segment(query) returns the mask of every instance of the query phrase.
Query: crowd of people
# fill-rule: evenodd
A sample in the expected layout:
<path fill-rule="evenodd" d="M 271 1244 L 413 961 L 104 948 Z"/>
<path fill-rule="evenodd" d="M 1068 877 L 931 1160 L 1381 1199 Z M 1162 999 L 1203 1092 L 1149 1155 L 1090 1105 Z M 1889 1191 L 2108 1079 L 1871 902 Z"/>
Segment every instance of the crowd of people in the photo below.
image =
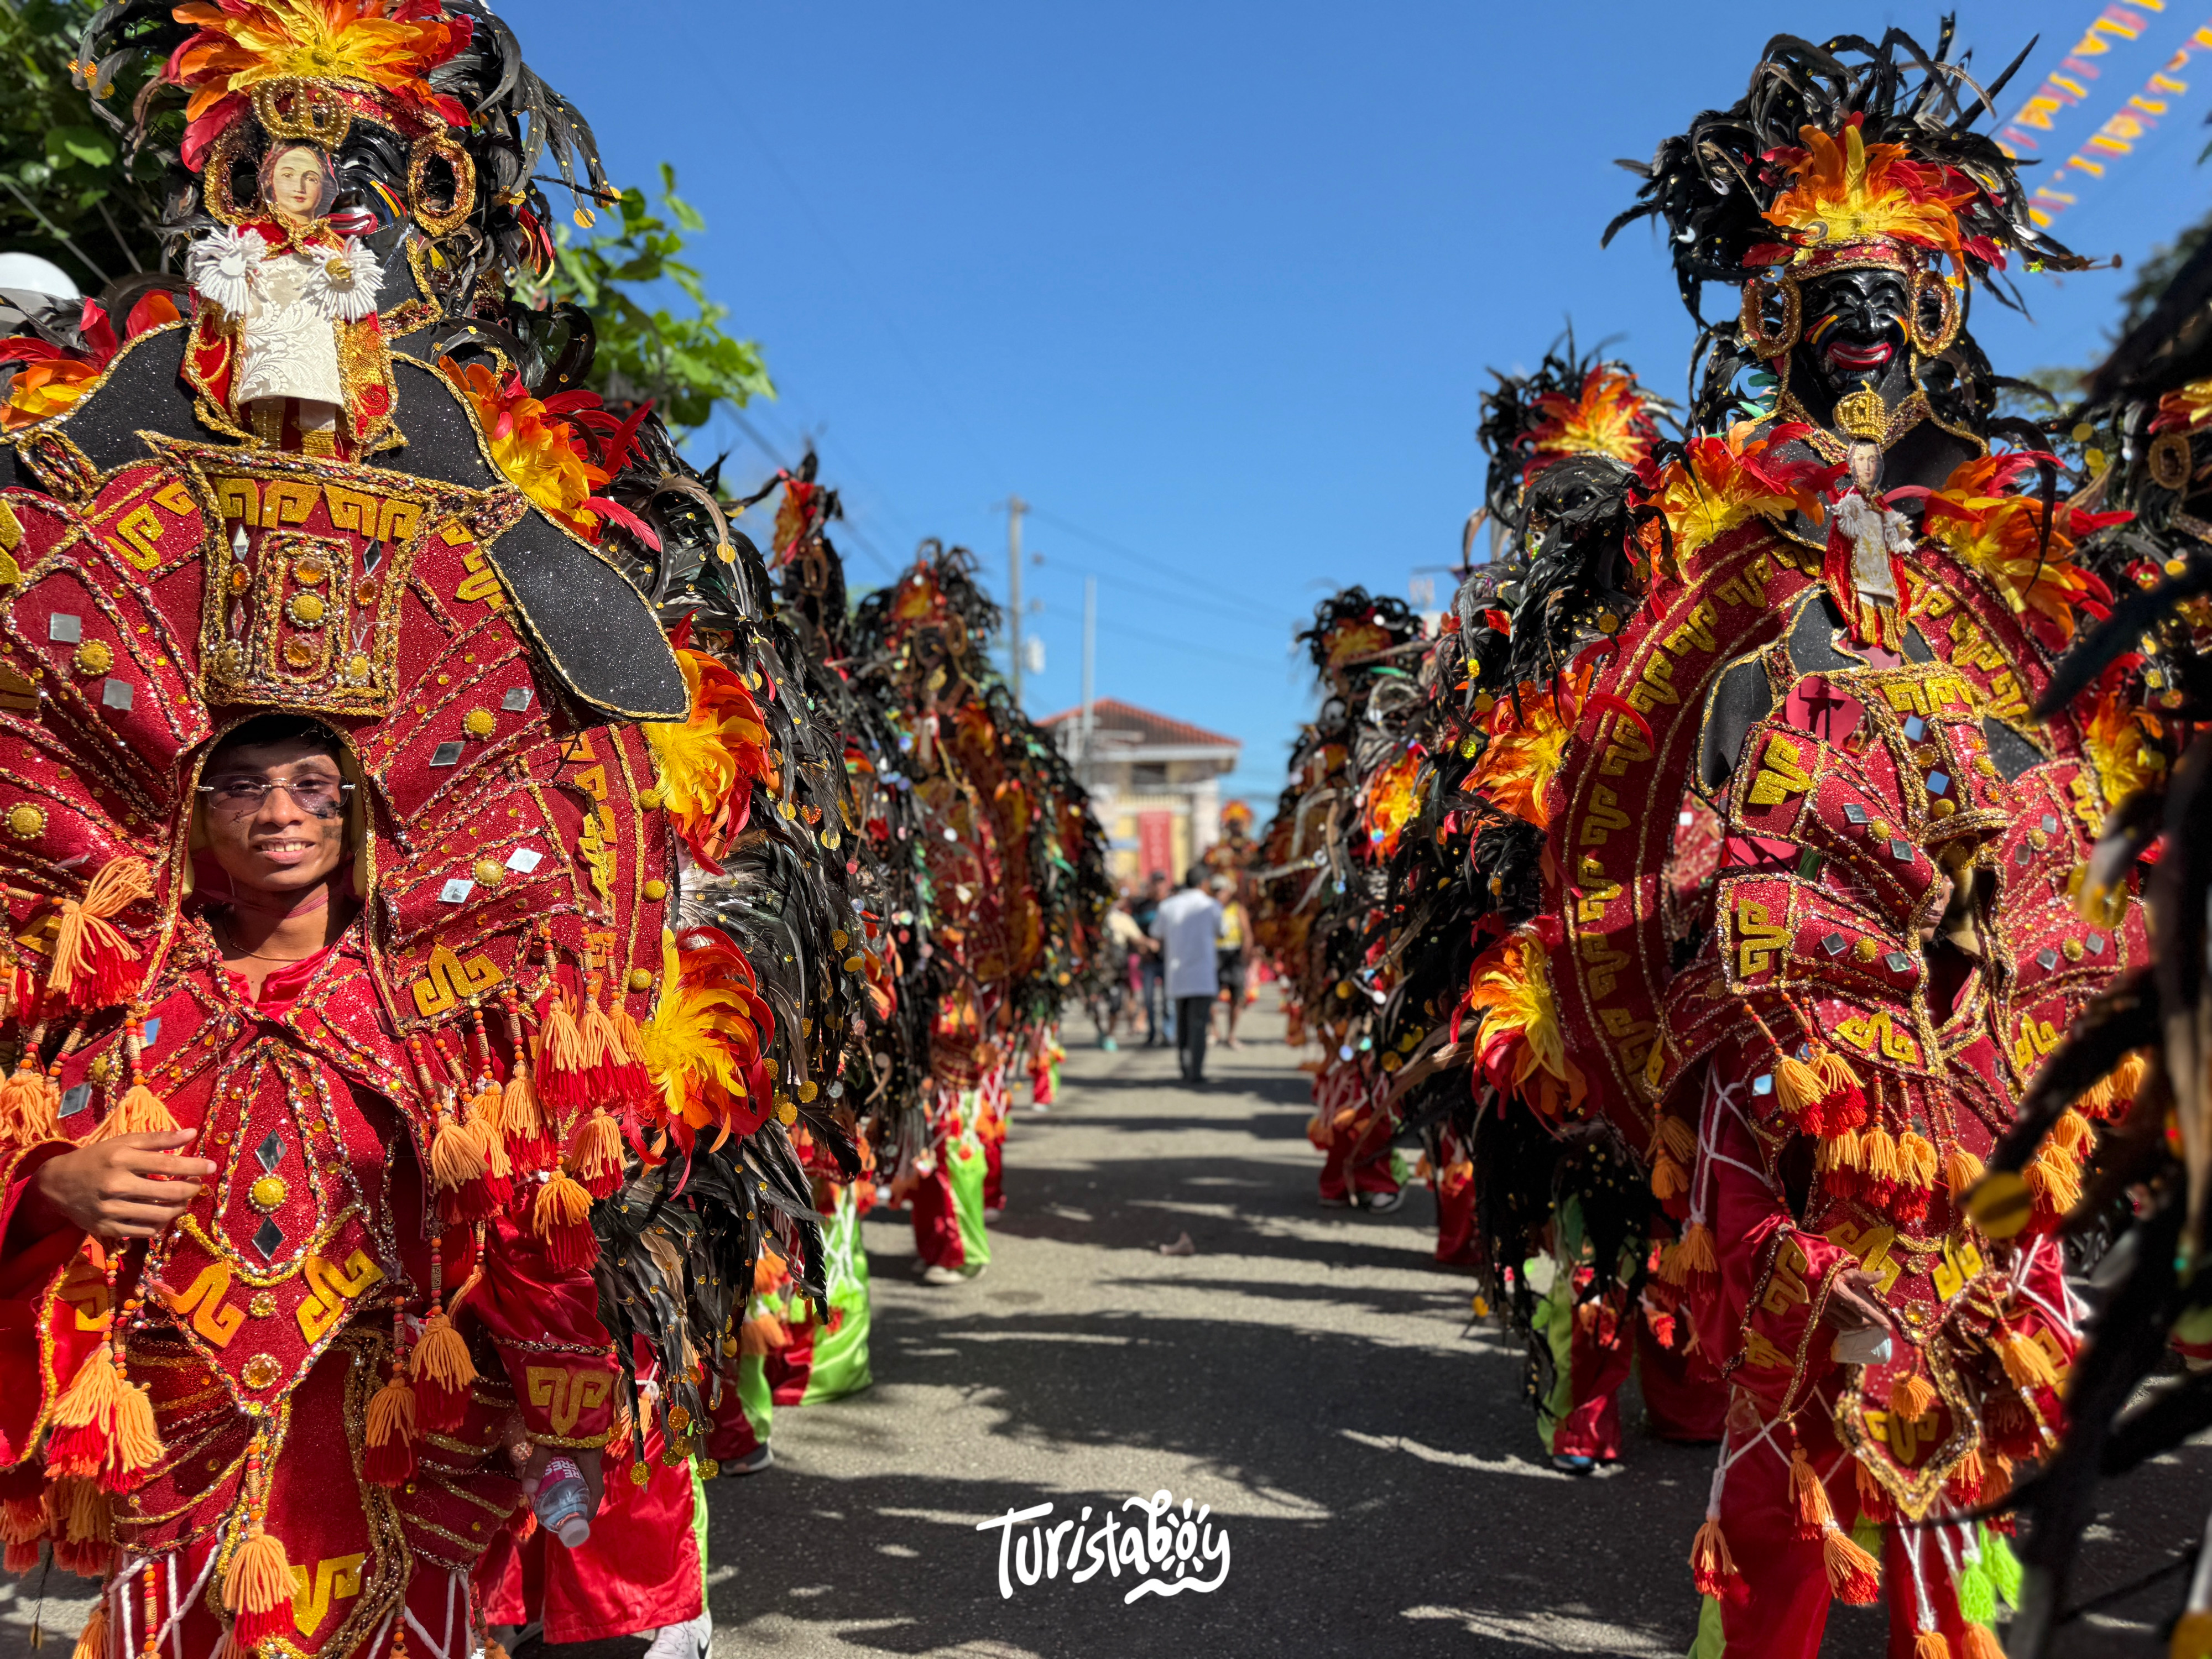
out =
<path fill-rule="evenodd" d="M 77 1655 L 462 1655 L 646 1633 L 656 1659 L 706 1652 L 704 1483 L 768 1468 L 773 1413 L 867 1386 L 870 1306 L 859 1218 L 877 1204 L 907 1206 L 928 1283 L 964 1282 L 984 1267 L 1012 1091 L 1052 1098 L 1060 1008 L 1090 973 L 1109 896 L 1101 830 L 1059 751 L 1016 706 L 987 656 L 999 619 L 964 551 L 929 544 L 895 582 L 853 603 L 830 532 L 839 506 L 808 459 L 740 501 L 685 462 L 658 409 L 592 392 L 592 317 L 548 292 L 551 182 L 587 206 L 616 203 L 583 118 L 528 68 L 509 27 L 475 0 L 325 8 L 106 7 L 80 47 L 90 107 L 125 127 L 128 167 L 161 168 L 174 258 L 80 305 L 9 296 L 0 419 L 0 686 L 6 1079 L 0 1089 L 0 1536 L 10 1571 L 58 1566 L 100 1587 Z M 763 551 L 737 524 L 754 507 L 774 520 Z"/>
<path fill-rule="evenodd" d="M 1250 875 L 1255 939 L 1280 966 L 1294 1040 L 1312 1043 L 1321 1202 L 1384 1211 L 1400 1201 L 1404 1143 L 1436 1197 L 1438 1261 L 1480 1275 L 1476 1304 L 1522 1334 L 1540 1442 L 1557 1468 L 1579 1474 L 1626 1455 L 1617 1394 L 1634 1370 L 1653 1433 L 1718 1447 L 1705 1522 L 1681 1541 L 1702 1605 L 1696 1659 L 1817 1652 L 1832 1601 L 1887 1601 L 1895 1659 L 1997 1659 L 1999 1606 L 2015 1601 L 2014 1658 L 2045 1650 L 2098 1480 L 2207 1421 L 2212 1328 L 2201 1040 L 2203 860 L 2191 854 L 2211 555 L 2196 509 L 2212 407 L 2193 324 L 2212 279 L 2200 255 L 2071 409 L 1994 373 L 1967 326 L 1977 299 L 2013 302 L 2012 274 L 2082 269 L 2030 212 L 2011 158 L 1977 126 L 1997 94 L 1960 66 L 1948 24 L 1932 52 L 1907 37 L 1772 41 L 1742 100 L 1660 144 L 1623 223 L 1657 222 L 1699 332 L 1687 407 L 1668 405 L 1622 362 L 1579 356 L 1571 337 L 1485 398 L 1487 501 L 1465 533 L 1492 544 L 1438 618 L 1355 586 L 1323 601 L 1305 635 L 1322 696 Z M 2212 1574 L 2197 1571 L 2173 1653 L 2212 1652 Z M 2130 1410 L 2130 1391 L 2165 1370 L 2154 1407 Z M 2012 1543 L 2021 1511 L 2035 1515 L 2023 1573 Z M 1717 320 L 1698 309 L 1707 283 L 1729 290 Z"/>

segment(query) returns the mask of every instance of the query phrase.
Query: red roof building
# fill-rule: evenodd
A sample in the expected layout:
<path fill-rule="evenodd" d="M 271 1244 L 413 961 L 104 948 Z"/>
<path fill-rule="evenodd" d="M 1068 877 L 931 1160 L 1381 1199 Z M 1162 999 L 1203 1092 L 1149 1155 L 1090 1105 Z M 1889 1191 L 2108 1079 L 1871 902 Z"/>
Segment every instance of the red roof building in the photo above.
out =
<path fill-rule="evenodd" d="M 1219 777 L 1236 769 L 1242 751 L 1238 740 L 1115 698 L 1095 699 L 1087 726 L 1080 707 L 1048 716 L 1037 723 L 1050 732 L 1092 795 L 1093 805 L 1109 839 L 1109 865 L 1118 881 L 1133 884 L 1158 870 L 1175 879 L 1219 837 Z"/>

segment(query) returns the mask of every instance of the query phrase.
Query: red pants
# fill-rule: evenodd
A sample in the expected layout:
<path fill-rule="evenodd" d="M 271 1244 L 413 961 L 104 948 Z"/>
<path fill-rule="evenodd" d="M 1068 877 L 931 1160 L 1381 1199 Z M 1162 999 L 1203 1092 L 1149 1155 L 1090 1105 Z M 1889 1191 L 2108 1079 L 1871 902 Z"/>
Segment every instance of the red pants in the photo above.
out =
<path fill-rule="evenodd" d="M 542 1617 L 548 1644 L 594 1641 L 623 1637 L 696 1619 L 702 1609 L 702 1577 L 693 1527 L 693 1498 L 689 1461 L 666 1467 L 656 1456 L 638 1464 L 649 1473 L 644 1486 L 634 1483 L 631 1465 L 608 1466 L 605 1499 L 584 1547 L 572 1552 L 539 1527 L 520 1545 L 503 1528 L 474 1576 L 488 1624 L 520 1626 Z"/>
<path fill-rule="evenodd" d="M 1832 1598 L 1820 1540 L 1798 1540 L 1796 1510 L 1790 1497 L 1786 1437 L 1777 1434 L 1784 1451 L 1763 1445 L 1741 1457 L 1728 1471 L 1720 1504 L 1722 1529 L 1740 1575 L 1721 1603 L 1726 1659 L 1816 1659 Z M 1881 1574 L 1889 1608 L 1888 1659 L 1913 1659 L 1920 1595 L 1916 1593 L 1911 1552 L 1920 1554 L 1918 1584 L 1954 1656 L 1965 1655 L 1965 1627 L 1934 1529 L 1885 1528 Z M 1836 1521 L 1847 1530 L 1859 1514 L 1854 1461 L 1843 1453 L 1833 1435 L 1825 1390 L 1796 1418 L 1799 1442 L 1820 1474 Z"/>
<path fill-rule="evenodd" d="M 1636 1318 L 1638 1375 L 1651 1433 L 1662 1440 L 1686 1443 L 1710 1443 L 1723 1438 L 1727 1404 L 1727 1388 L 1701 1356 L 1662 1345 L 1639 1310 Z M 1690 1323 L 1686 1317 L 1674 1322 L 1678 1342 L 1686 1340 Z"/>
<path fill-rule="evenodd" d="M 1379 1133 L 1369 1137 L 1362 1147 L 1357 1132 L 1349 1128 L 1338 1133 L 1327 1150 L 1319 1182 L 1322 1200 L 1348 1200 L 1355 1191 L 1361 1194 L 1389 1194 L 1398 1191 L 1398 1183 L 1393 1172 L 1389 1138 Z"/>
<path fill-rule="evenodd" d="M 1006 1202 L 1003 1191 L 1003 1160 L 1004 1141 L 1002 1138 L 983 1139 L 986 1164 L 985 1179 L 983 1188 L 983 1206 L 986 1210 L 995 1211 L 1003 1209 Z"/>
<path fill-rule="evenodd" d="M 958 1269 L 965 1265 L 965 1250 L 954 1204 L 949 1173 L 940 1160 L 928 1175 L 920 1176 L 913 1195 L 911 1212 L 918 1256 L 925 1266 Z"/>
<path fill-rule="evenodd" d="M 702 1450 L 704 1456 L 720 1462 L 739 1460 L 757 1450 L 762 1445 L 742 1405 L 735 1380 L 727 1375 L 723 1379 L 720 1401 L 709 1407 L 709 1424 Z"/>
<path fill-rule="evenodd" d="M 1622 1449 L 1618 1391 L 1629 1375 L 1635 1349 L 1613 1309 L 1595 1303 L 1577 1306 L 1570 1341 L 1571 1406 L 1553 1426 L 1552 1449 L 1553 1455 L 1580 1455 L 1608 1462 L 1619 1459 Z"/>
<path fill-rule="evenodd" d="M 1458 1267 L 1477 1267 L 1482 1265 L 1482 1255 L 1475 1238 L 1475 1213 L 1474 1183 L 1471 1177 L 1453 1178 L 1449 1172 L 1437 1176 L 1435 1184 L 1438 1216 L 1438 1237 L 1434 1258 L 1439 1265 Z"/>
<path fill-rule="evenodd" d="M 785 1347 L 763 1355 L 764 1371 L 775 1406 L 799 1405 L 808 1386 L 812 1368 L 814 1344 L 818 1326 L 811 1315 L 802 1322 L 793 1322 L 789 1326 L 790 1340 Z"/>

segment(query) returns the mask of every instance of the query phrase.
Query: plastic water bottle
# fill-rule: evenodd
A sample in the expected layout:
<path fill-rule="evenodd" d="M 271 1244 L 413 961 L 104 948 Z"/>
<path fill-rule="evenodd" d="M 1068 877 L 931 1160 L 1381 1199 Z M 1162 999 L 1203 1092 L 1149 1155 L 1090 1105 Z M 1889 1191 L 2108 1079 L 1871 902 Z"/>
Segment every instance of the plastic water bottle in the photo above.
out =
<path fill-rule="evenodd" d="M 591 1531 L 588 1491 L 578 1464 L 566 1456 L 556 1455 L 548 1461 L 532 1505 L 538 1522 L 572 1550 L 583 1546 Z"/>

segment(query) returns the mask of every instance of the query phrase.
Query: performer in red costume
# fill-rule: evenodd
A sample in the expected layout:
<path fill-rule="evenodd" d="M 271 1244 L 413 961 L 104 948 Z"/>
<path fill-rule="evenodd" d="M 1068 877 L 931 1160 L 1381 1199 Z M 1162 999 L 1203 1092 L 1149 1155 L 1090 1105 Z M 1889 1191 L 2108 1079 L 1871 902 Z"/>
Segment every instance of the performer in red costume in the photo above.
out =
<path fill-rule="evenodd" d="M 1741 283 L 1741 319 L 1711 329 L 1693 439 L 1648 475 L 1634 533 L 1560 585 L 1553 628 L 1562 672 L 1533 698 L 1565 709 L 1547 836 L 1558 921 L 1510 934 L 1476 979 L 1485 1065 L 1526 1079 L 1561 1112 L 1599 1111 L 1639 1153 L 1678 1235 L 1662 1261 L 1732 1390 L 1720 1463 L 1692 1561 L 1706 1602 L 1697 1654 L 1802 1656 L 1817 1651 L 1831 1599 L 1888 1600 L 1897 1659 L 1993 1659 L 1991 1577 L 2004 1577 L 2002 1540 L 1967 1515 L 2053 1443 L 2078 1327 L 2050 1227 L 2078 1191 L 2078 1166 L 2114 1091 L 2101 1084 L 2032 1168 L 2010 1211 L 1977 1201 L 1984 1158 L 2057 1033 L 2144 948 L 2131 901 L 2078 914 L 2070 896 L 2111 800 L 2076 724 L 2030 714 L 2059 649 L 2109 596 L 2070 555 L 2101 518 L 2033 494 L 2039 435 L 1995 420 L 1989 369 L 1964 326 L 1969 301 L 2010 255 L 2061 270 L 2083 264 L 2034 228 L 2009 160 L 1970 125 L 1987 99 L 1949 60 L 1948 33 L 1931 54 L 1893 32 L 1881 44 L 1774 42 L 1745 100 L 1661 146 L 1640 209 L 1665 219 L 1686 298 L 1707 278 Z M 1720 858 L 1704 880 L 1673 879 L 1705 811 L 1719 818 Z"/>
<path fill-rule="evenodd" d="M 818 1265 L 807 1193 L 781 1141 L 762 1050 L 774 1029 L 740 953 L 710 930 L 665 933 L 678 866 L 665 793 L 690 769 L 750 777 L 642 595 L 595 538 L 627 510 L 545 484 L 592 476 L 586 458 L 539 417 L 469 355 L 472 307 L 507 316 L 500 273 L 543 254 L 544 200 L 526 176 L 553 133 L 564 175 L 592 153 L 583 124 L 521 66 L 513 36 L 479 7 L 408 1 L 322 20 L 310 54 L 288 6 L 181 7 L 179 20 L 105 12 L 82 51 L 107 78 L 157 67 L 123 106 L 144 122 L 185 105 L 177 200 L 205 207 L 164 305 L 113 295 L 86 309 L 81 355 L 9 341 L 0 357 L 53 365 L 34 397 L 9 396 L 0 463 L 0 733 L 8 1079 L 0 1087 L 0 1527 L 14 1570 L 53 1559 L 101 1582 L 80 1659 L 161 1652 L 463 1658 L 484 1636 L 471 1575 L 556 1453 L 599 1504 L 601 1447 L 686 1447 L 706 1368 L 656 1353 L 645 1389 L 600 1321 L 597 1221 L 627 1248 L 672 1224 L 661 1206 L 625 1227 L 592 1205 L 690 1183 L 747 1267 L 763 1235 Z M 279 226 L 302 261 L 243 246 L 252 226 Z"/>

